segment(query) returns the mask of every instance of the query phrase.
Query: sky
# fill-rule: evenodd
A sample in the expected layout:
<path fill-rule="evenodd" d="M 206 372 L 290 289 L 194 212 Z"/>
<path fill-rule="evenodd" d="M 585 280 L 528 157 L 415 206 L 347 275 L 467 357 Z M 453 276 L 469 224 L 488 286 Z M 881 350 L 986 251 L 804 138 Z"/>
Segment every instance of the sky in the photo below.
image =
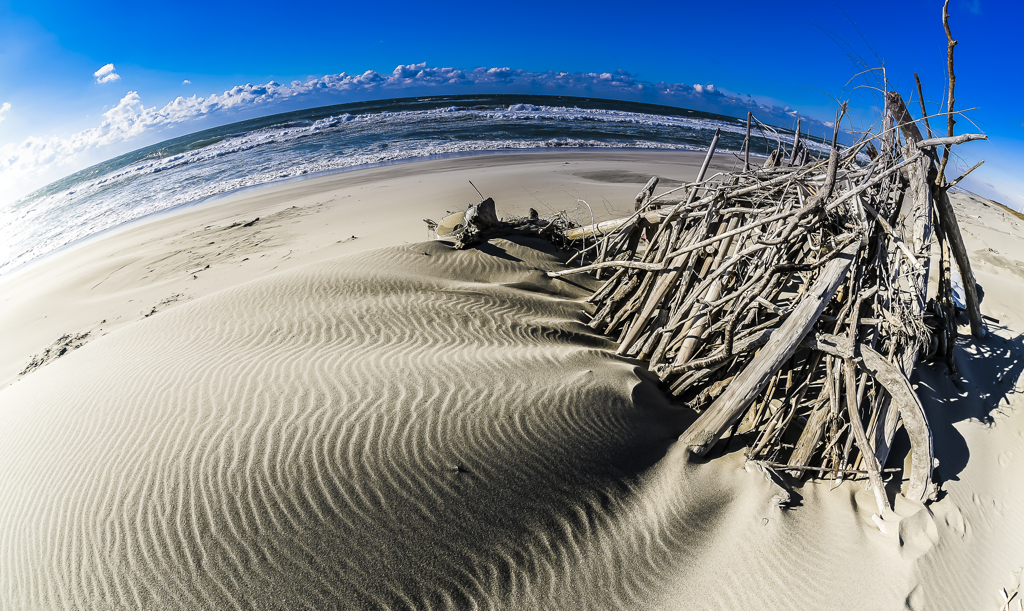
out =
<path fill-rule="evenodd" d="M 584 95 L 655 102 L 740 115 L 750 103 L 781 118 L 803 116 L 819 125 L 833 120 L 837 99 L 851 102 L 850 128 L 865 128 L 877 118 L 880 67 L 919 117 L 914 72 L 920 74 L 929 113 L 944 111 L 946 91 L 946 39 L 941 20 L 941 0 L 766 2 L 480 2 L 210 2 L 138 3 L 99 1 L 0 0 L 0 205 L 75 171 L 157 141 L 256 116 L 338 103 L 412 95 L 488 92 Z M 1016 208 L 1024 208 L 1024 71 L 1020 27 L 1024 22 L 1024 4 L 1018 0 L 950 0 L 950 23 L 955 40 L 956 107 L 965 111 L 956 132 L 982 132 L 991 139 L 957 147 L 950 178 L 983 158 L 987 163 L 963 182 L 968 189 Z M 932 128 L 945 133 L 945 116 L 932 119 Z"/>

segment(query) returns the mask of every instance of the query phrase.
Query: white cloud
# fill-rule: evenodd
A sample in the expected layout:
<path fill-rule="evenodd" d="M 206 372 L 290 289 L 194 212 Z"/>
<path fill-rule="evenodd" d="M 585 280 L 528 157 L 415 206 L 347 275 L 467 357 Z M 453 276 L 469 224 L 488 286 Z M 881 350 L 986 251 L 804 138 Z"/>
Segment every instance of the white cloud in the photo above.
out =
<path fill-rule="evenodd" d="M 6 118 L 2 115 L 11 108 L 11 104 L 8 102 L 4 102 L 0 107 L 0 122 L 1 122 Z"/>
<path fill-rule="evenodd" d="M 114 65 L 112 63 L 108 63 L 96 71 L 93 75 L 96 79 L 96 83 L 99 84 L 120 80 L 121 76 L 116 73 Z"/>
<path fill-rule="evenodd" d="M 190 80 L 186 79 L 184 79 L 182 84 L 185 85 L 190 85 L 192 84 Z"/>
<path fill-rule="evenodd" d="M 80 169 L 82 152 L 126 141 L 152 129 L 184 123 L 204 117 L 289 102 L 309 106 L 372 98 L 383 98 L 410 94 L 407 90 L 416 90 L 417 95 L 487 92 L 512 92 L 557 95 L 575 95 L 644 101 L 743 117 L 749 109 L 790 122 L 789 117 L 795 111 L 762 105 L 752 99 L 728 95 L 712 85 L 707 85 L 642 81 L 625 71 L 598 73 L 543 72 L 539 73 L 500 67 L 465 70 L 451 67 L 427 67 L 426 63 L 398 65 L 390 74 L 369 70 L 360 74 L 332 74 L 284 84 L 274 82 L 239 85 L 220 93 L 207 96 L 180 96 L 160 107 L 146 107 L 137 92 L 131 90 L 112 108 L 105 112 L 99 125 L 66 137 L 29 137 L 19 144 L 11 143 L 0 146 L 0 191 L 15 185 L 38 185 L 44 177 L 52 181 L 56 169 Z M 112 63 L 94 72 L 98 82 L 110 82 L 119 78 Z"/>

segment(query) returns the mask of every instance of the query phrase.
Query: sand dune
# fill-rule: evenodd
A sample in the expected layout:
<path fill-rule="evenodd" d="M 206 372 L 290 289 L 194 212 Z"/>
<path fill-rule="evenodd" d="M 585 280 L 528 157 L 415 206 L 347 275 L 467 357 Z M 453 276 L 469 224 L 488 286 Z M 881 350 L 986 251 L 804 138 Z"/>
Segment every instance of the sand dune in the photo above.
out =
<path fill-rule="evenodd" d="M 336 235 L 304 232 L 292 217 L 264 230 L 274 260 L 232 282 L 227 271 L 209 288 L 149 312 L 127 298 L 176 291 L 177 267 L 191 255 L 181 242 L 196 232 L 239 232 L 236 221 L 267 216 L 267 200 L 247 209 L 201 210 L 147 226 L 149 249 L 121 268 L 140 241 L 138 232 L 107 239 L 41 271 L 71 282 L 65 318 L 35 324 L 67 325 L 84 308 L 133 308 L 141 313 L 0 390 L 0 609 L 221 609 L 225 608 L 410 609 L 997 609 L 1024 559 L 1024 485 L 1016 474 L 1024 457 L 1024 423 L 1017 396 L 1024 320 L 1012 310 L 1013 273 L 989 262 L 979 265 L 987 310 L 1002 320 L 987 343 L 964 338 L 961 382 L 925 366 L 916 382 L 934 428 L 944 496 L 928 508 L 897 497 L 894 532 L 883 535 L 870 520 L 874 500 L 858 485 L 807 484 L 794 490 L 789 510 L 772 501 L 784 489 L 772 475 L 745 468 L 739 447 L 711 460 L 692 462 L 673 441 L 696 416 L 671 404 L 635 363 L 614 356 L 614 344 L 582 325 L 586 279 L 553 280 L 541 272 L 559 266 L 560 255 L 539 239 L 498 239 L 477 250 L 455 251 L 443 242 L 419 242 L 339 254 Z M 275 249 L 296 250 L 304 240 L 319 240 L 297 264 L 287 264 Z M 4 329 L 14 329 L 26 309 L 9 308 Z M 38 296 L 51 294 L 26 279 L 19 284 Z M 983 235 L 995 218 L 965 228 Z M 27 362 L 8 348 L 0 362 Z M 284 211 L 286 188 L 271 203 Z"/>
<path fill-rule="evenodd" d="M 5 599 L 15 607 L 249 607 L 252 601 L 278 601 L 292 608 L 312 604 L 461 607 L 470 600 L 510 603 L 561 595 L 551 578 L 584 561 L 575 539 L 607 513 L 615 489 L 635 475 L 633 463 L 654 461 L 649 448 L 662 449 L 673 433 L 651 418 L 665 403 L 638 409 L 630 399 L 638 380 L 630 366 L 607 357 L 608 344 L 577 322 L 579 306 L 557 295 L 569 285 L 548 280 L 538 269 L 556 265 L 555 258 L 509 242 L 492 252 L 457 253 L 439 242 L 365 253 L 251 283 L 190 303 L 93 342 L 4 392 L 0 515 L 5 515 L 3 565 L 25 581 L 4 583 Z"/>

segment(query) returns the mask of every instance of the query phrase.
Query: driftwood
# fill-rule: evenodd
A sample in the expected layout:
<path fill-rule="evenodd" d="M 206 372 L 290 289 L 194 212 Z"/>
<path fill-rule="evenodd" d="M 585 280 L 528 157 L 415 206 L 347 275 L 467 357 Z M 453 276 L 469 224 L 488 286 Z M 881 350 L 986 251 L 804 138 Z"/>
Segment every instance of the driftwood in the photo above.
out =
<path fill-rule="evenodd" d="M 456 249 L 467 249 L 493 238 L 514 234 L 544 238 L 561 247 L 570 245 L 566 233 L 571 224 L 563 212 L 551 218 L 543 219 L 531 208 L 527 217 L 513 217 L 502 220 L 497 216 L 495 203 L 492 198 L 486 198 L 476 204 L 469 206 L 464 213 L 452 214 L 447 217 L 457 219 L 453 226 L 441 234 L 441 225 L 430 219 L 423 219 L 436 238 L 451 240 Z"/>
<path fill-rule="evenodd" d="M 828 160 L 808 160 L 798 126 L 787 164 L 780 147 L 763 167 L 750 166 L 744 141 L 743 171 L 704 179 L 713 145 L 696 181 L 658 195 L 654 178 L 638 194 L 633 215 L 567 231 L 581 254 L 577 267 L 548 272 L 551 277 L 615 270 L 589 301 L 594 306 L 590 326 L 619 340 L 618 354 L 644 359 L 670 395 L 700 414 L 680 438 L 694 456 L 707 455 L 723 438 L 745 440 L 747 459 L 782 469 L 795 477 L 820 477 L 839 481 L 852 474 L 867 475 L 881 515 L 891 510 L 882 478 L 896 428 L 902 423 L 911 439 L 912 460 L 905 496 L 926 502 L 932 495 L 933 442 L 927 416 L 908 380 L 919 359 L 940 338 L 941 352 L 952 368 L 956 331 L 948 267 L 955 261 L 965 279 L 974 277 L 949 199 L 936 150 L 984 138 L 974 133 L 923 139 L 898 92 L 888 91 L 881 130 L 844 149 L 838 145 L 836 126 Z M 927 299 L 933 234 L 939 238 L 940 276 L 938 295 Z M 974 284 L 967 282 L 970 319 L 981 321 Z M 663 207 L 661 199 L 683 189 L 680 203 Z M 636 241 L 642 226 L 648 242 Z M 845 113 L 845 105 L 837 114 L 837 127 Z"/>
<path fill-rule="evenodd" d="M 696 458 L 742 441 L 748 461 L 801 478 L 811 476 L 839 483 L 849 476 L 865 475 L 881 515 L 892 511 L 882 475 L 902 469 L 886 467 L 896 430 L 902 424 L 911 442 L 910 472 L 903 493 L 909 498 L 926 502 L 933 497 L 934 448 L 928 416 L 908 380 L 920 359 L 936 355 L 955 372 L 956 308 L 952 298 L 952 264 L 960 270 L 973 334 L 983 338 L 985 331 L 970 263 L 947 191 L 964 176 L 948 182 L 944 172 L 951 147 L 985 138 L 978 134 L 953 134 L 952 39 L 945 10 L 950 78 L 947 135 L 934 138 L 925 115 L 925 139 L 898 92 L 886 90 L 879 130 L 844 148 L 837 143 L 846 105 L 837 111 L 828 159 L 811 159 L 798 121 L 788 159 L 781 140 L 762 167 L 749 164 L 751 115 L 748 119 L 742 171 L 705 177 L 720 137 L 717 131 L 695 181 L 657 194 L 658 178 L 653 176 L 636 195 L 632 215 L 579 227 L 566 223 L 566 217 L 497 220 L 490 199 L 470 208 L 450 236 L 460 248 L 511 231 L 545 235 L 575 250 L 566 268 L 547 272 L 552 279 L 591 272 L 604 282 L 587 300 L 588 326 L 618 341 L 617 354 L 643 361 L 671 397 L 699 414 L 679 439 Z M 937 248 L 939 271 L 937 294 L 928 293 L 933 248 Z M 923 116 L 923 89 L 915 76 Z"/>
<path fill-rule="evenodd" d="M 754 399 L 758 396 L 785 361 L 790 358 L 844 280 L 858 249 L 858 245 L 850 245 L 837 257 L 829 262 L 808 294 L 768 343 L 731 383 L 726 392 L 706 411 L 698 419 L 680 439 L 697 455 L 704 455 L 728 427 L 735 423 Z"/>
<path fill-rule="evenodd" d="M 944 179 L 937 178 L 933 181 L 926 181 L 922 186 L 920 181 L 913 183 L 919 187 L 934 192 L 936 205 L 942 223 L 948 236 L 954 257 L 963 279 L 968 313 L 971 323 L 972 333 L 979 339 L 984 338 L 986 334 L 980 310 L 980 302 L 974 280 L 973 272 L 967 251 L 951 204 L 948 198 L 947 187 L 943 185 Z M 899 95 L 892 91 L 887 93 L 886 100 L 895 113 L 908 144 L 917 144 L 923 141 L 920 133 Z M 928 154 L 932 166 L 944 166 L 932 150 Z M 927 165 L 923 171 L 927 172 Z"/>

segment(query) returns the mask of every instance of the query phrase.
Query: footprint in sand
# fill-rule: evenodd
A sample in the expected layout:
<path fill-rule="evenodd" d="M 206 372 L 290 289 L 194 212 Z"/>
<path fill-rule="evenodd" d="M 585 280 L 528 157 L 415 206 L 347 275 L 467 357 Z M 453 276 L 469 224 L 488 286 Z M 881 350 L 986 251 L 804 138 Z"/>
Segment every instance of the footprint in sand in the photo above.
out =
<path fill-rule="evenodd" d="M 1000 454 L 997 459 L 1000 466 L 1004 468 L 1008 466 L 1012 459 L 1013 455 L 1012 451 L 1007 451 Z"/>
<path fill-rule="evenodd" d="M 937 542 L 939 537 L 934 515 L 928 508 L 923 508 L 912 515 L 902 519 L 899 523 L 899 532 L 901 553 L 912 559 L 916 559 L 931 549 Z"/>
<path fill-rule="evenodd" d="M 954 506 L 945 516 L 945 522 L 952 532 L 961 538 L 965 536 L 967 527 L 966 522 L 959 508 Z"/>

